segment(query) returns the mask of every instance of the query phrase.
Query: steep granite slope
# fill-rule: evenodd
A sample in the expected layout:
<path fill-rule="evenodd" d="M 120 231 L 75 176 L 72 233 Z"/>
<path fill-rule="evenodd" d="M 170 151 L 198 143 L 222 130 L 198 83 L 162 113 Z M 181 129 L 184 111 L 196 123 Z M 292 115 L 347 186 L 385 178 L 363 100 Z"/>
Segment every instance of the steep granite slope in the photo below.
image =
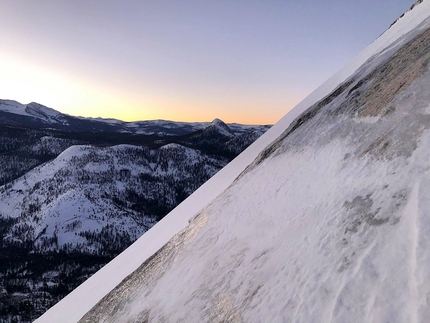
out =
<path fill-rule="evenodd" d="M 40 318 L 39 322 L 49 322 L 55 319 L 67 322 L 200 322 L 426 322 L 430 316 L 430 279 L 428 269 L 430 265 L 430 220 L 429 216 L 430 174 L 430 69 L 430 0 L 421 1 L 361 54 L 285 117 L 254 144 L 183 203 L 127 250 Z M 142 249 L 157 234 L 163 235 L 148 248 Z M 120 265 L 132 259 L 126 268 L 115 272 Z M 110 286 L 102 285 L 110 279 Z"/>

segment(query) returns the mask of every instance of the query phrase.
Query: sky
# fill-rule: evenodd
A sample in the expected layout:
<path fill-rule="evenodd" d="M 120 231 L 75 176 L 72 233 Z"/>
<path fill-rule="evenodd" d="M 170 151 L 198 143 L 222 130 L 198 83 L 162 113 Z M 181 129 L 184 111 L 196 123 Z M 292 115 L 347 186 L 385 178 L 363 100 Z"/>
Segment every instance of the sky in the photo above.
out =
<path fill-rule="evenodd" d="M 333 0 L 125 0 L 73 0 L 0 0 L 0 99 L 9 99 L 24 103 L 37 102 L 67 114 L 78 116 L 112 118 L 128 121 L 161 119 L 179 121 L 210 121 L 218 117 L 226 122 L 235 122 L 249 124 L 273 124 L 386 30 L 416 0 L 365 0 L 355 1 Z"/>

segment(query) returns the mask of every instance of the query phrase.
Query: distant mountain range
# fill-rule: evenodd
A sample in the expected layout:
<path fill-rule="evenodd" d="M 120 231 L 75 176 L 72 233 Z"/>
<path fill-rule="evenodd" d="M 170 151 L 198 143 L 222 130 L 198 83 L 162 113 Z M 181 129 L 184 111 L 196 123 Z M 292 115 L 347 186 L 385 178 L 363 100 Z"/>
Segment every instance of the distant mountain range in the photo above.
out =
<path fill-rule="evenodd" d="M 227 124 L 218 119 L 205 123 L 190 123 L 166 121 L 149 121 L 129 122 L 107 119 L 95 119 L 69 116 L 36 103 L 24 105 L 14 101 L 0 100 L 0 196 L 0 321 L 30 322 L 127 247 L 265 132 L 270 126 Z"/>
<path fill-rule="evenodd" d="M 211 122 L 193 122 L 193 123 L 159 120 L 128 122 L 114 119 L 92 118 L 77 117 L 68 115 L 34 102 L 27 104 L 22 104 L 18 102 L 10 100 L 0 100 L 0 123 L 37 129 L 51 129 L 75 132 L 116 132 L 133 134 L 158 135 L 185 135 L 194 132 L 198 130 L 202 130 L 209 126 Z M 271 126 L 251 125 L 245 125 L 233 123 L 228 125 L 231 132 L 236 135 L 247 133 L 251 131 L 265 131 Z"/>

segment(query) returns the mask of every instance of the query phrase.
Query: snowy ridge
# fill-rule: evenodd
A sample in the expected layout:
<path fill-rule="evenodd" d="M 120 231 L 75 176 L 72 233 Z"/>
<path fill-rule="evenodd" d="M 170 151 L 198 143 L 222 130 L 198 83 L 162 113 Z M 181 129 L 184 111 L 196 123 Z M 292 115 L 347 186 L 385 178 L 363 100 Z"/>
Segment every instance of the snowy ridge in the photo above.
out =
<path fill-rule="evenodd" d="M 415 7 L 423 2 L 423 0 L 417 0 L 410 8 L 407 12 L 413 10 Z M 399 18 L 392 23 L 390 27 L 392 26 L 404 16 L 404 14 L 402 14 Z"/>
<path fill-rule="evenodd" d="M 151 300 L 144 302 L 138 297 L 124 298 L 124 312 L 113 312 L 112 321 L 129 314 L 129 319 L 144 319 L 177 321 L 200 317 L 204 320 L 258 321 L 277 321 L 283 313 L 288 313 L 290 321 L 309 321 L 327 318 L 327 322 L 333 321 L 346 322 L 364 318 L 368 321 L 386 321 L 411 322 L 427 316 L 427 308 L 423 304 L 429 281 L 422 270 L 427 254 L 423 252 L 427 242 L 425 236 L 420 236 L 417 223 L 426 222 L 420 215 L 427 200 L 419 197 L 426 195 L 428 184 L 426 177 L 418 182 L 417 186 L 410 187 L 409 176 L 395 176 L 407 166 L 417 179 L 422 177 L 422 169 L 429 169 L 419 161 L 428 160 L 427 151 L 428 134 L 424 134 L 422 142 L 412 156 L 418 161 L 409 165 L 395 159 L 370 163 L 372 156 L 345 163 L 345 155 L 366 156 L 366 147 L 349 146 L 347 140 L 339 139 L 326 142 L 322 148 L 305 145 L 302 153 L 290 152 L 284 147 L 289 143 L 282 141 L 276 147 L 282 151 L 267 160 L 260 155 L 259 164 L 267 167 L 253 167 L 233 185 L 223 193 L 237 177 L 264 149 L 281 135 L 304 111 L 329 94 L 356 72 L 359 67 L 368 62 L 364 69 L 374 67 L 383 62 L 397 49 L 429 26 L 430 0 L 415 7 L 343 69 L 334 75 L 238 157 L 204 185 L 124 252 L 41 317 L 37 322 L 76 322 L 122 280 L 134 271 L 150 257 L 156 254 L 155 261 L 165 261 L 167 255 L 176 260 L 176 265 L 166 262 L 166 268 L 172 268 L 161 279 L 156 272 L 149 279 L 152 284 L 149 290 Z M 197 290 L 194 296 L 174 297 L 182 292 L 177 276 Z M 296 215 L 289 219 L 289 236 L 277 223 L 275 217 L 286 213 Z M 365 280 L 373 274 L 386 274 L 386 282 L 376 286 L 372 280 Z M 232 279 L 218 280 L 216 275 L 230 268 L 236 275 Z M 407 220 L 398 222 L 400 217 L 379 217 L 396 207 L 396 215 L 403 212 Z M 346 236 L 326 234 L 325 228 L 343 227 Z M 230 241 L 228 228 L 240 226 L 236 240 Z M 173 236 L 188 225 L 188 220 L 196 215 L 190 227 L 166 245 Z M 392 204 L 382 205 L 386 197 L 395 194 L 397 199 Z M 357 304 L 360 311 L 352 316 L 345 309 Z M 396 281 L 395 290 L 390 284 L 389 277 L 404 277 L 404 281 Z M 250 210 L 242 211 L 243 205 L 253 205 L 251 222 L 247 216 Z M 288 291 L 289 295 L 274 295 L 269 292 L 274 289 Z M 392 244 L 396 245 L 402 257 L 385 248 Z M 316 178 L 322 178 L 315 187 L 298 184 L 311 182 Z M 329 213 L 340 207 L 343 213 L 333 219 Z M 293 201 L 306 201 L 306 204 L 281 202 L 286 195 Z M 269 237 L 264 234 L 256 235 L 250 223 L 262 232 L 274 233 Z M 103 317 L 104 312 L 96 308 L 89 316 Z M 188 256 L 200 260 L 190 269 Z M 385 178 L 395 185 L 387 187 L 378 179 Z M 270 259 L 290 259 L 288 264 L 270 261 Z M 273 307 L 269 309 L 262 304 L 261 299 L 267 299 Z M 193 309 L 208 308 L 203 317 Z M 212 299 L 205 298 L 213 290 L 219 291 Z M 366 215 L 363 219 L 353 217 L 364 210 Z M 368 129 L 368 123 L 360 122 L 359 129 Z M 374 255 L 386 256 L 387 261 L 379 261 Z M 371 190 L 379 186 L 381 193 L 374 195 Z M 318 272 L 307 272 L 305 268 L 320 268 Z M 288 302 L 270 302 L 272 298 L 283 299 Z M 239 205 L 235 202 L 238 196 L 245 199 Z M 328 298 L 309 291 L 325 292 Z M 320 194 L 327 187 L 338 189 Z M 405 232 L 410 235 L 408 240 L 396 238 L 404 236 Z M 411 290 L 412 296 L 400 293 L 405 290 Z M 168 285 L 171 297 L 164 297 Z M 333 249 L 343 251 L 339 254 L 329 253 Z M 306 214 L 306 222 L 299 216 L 301 212 Z M 342 103 L 343 96 L 332 103 Z M 268 182 L 267 178 L 276 178 L 274 182 Z M 354 182 L 356 177 L 367 179 Z M 320 253 L 306 252 L 317 249 Z M 213 246 L 209 254 L 204 251 Z M 284 237 L 300 237 L 295 240 Z M 406 271 L 399 274 L 397 268 Z M 203 270 L 207 278 L 200 275 Z"/>
<path fill-rule="evenodd" d="M 0 107 L 3 111 L 15 114 L 24 115 L 29 115 L 25 110 L 26 106 L 22 104 L 15 101 L 9 100 L 0 100 Z"/>
<path fill-rule="evenodd" d="M 212 129 L 213 129 L 222 135 L 225 136 L 231 137 L 235 135 L 234 134 L 230 128 L 222 121 L 219 119 L 214 119 L 210 125 L 206 128 L 207 130 Z"/>
<path fill-rule="evenodd" d="M 11 100 L 0 100 L 0 111 L 2 111 L 14 114 L 31 117 L 37 118 L 49 123 L 62 123 L 61 118 L 63 114 L 53 109 L 44 106 L 34 102 L 24 105 L 18 102 Z"/>

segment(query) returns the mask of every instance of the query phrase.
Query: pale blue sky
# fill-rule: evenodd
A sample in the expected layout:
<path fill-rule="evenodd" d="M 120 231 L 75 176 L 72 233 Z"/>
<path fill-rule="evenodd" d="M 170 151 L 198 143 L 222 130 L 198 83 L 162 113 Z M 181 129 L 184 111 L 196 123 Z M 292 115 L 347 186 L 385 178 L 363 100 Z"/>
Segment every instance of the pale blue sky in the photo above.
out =
<path fill-rule="evenodd" d="M 27 0 L 0 1 L 1 26 L 0 31 L 0 98 L 17 100 L 23 103 L 34 101 L 73 115 L 112 117 L 126 120 L 167 119 L 186 121 L 209 121 L 217 117 L 229 122 L 254 123 L 274 123 L 302 99 L 373 41 L 401 14 L 413 4 L 414 0 L 376 1 L 303 0 L 299 1 L 261 0 L 219 0 L 149 1 Z"/>

